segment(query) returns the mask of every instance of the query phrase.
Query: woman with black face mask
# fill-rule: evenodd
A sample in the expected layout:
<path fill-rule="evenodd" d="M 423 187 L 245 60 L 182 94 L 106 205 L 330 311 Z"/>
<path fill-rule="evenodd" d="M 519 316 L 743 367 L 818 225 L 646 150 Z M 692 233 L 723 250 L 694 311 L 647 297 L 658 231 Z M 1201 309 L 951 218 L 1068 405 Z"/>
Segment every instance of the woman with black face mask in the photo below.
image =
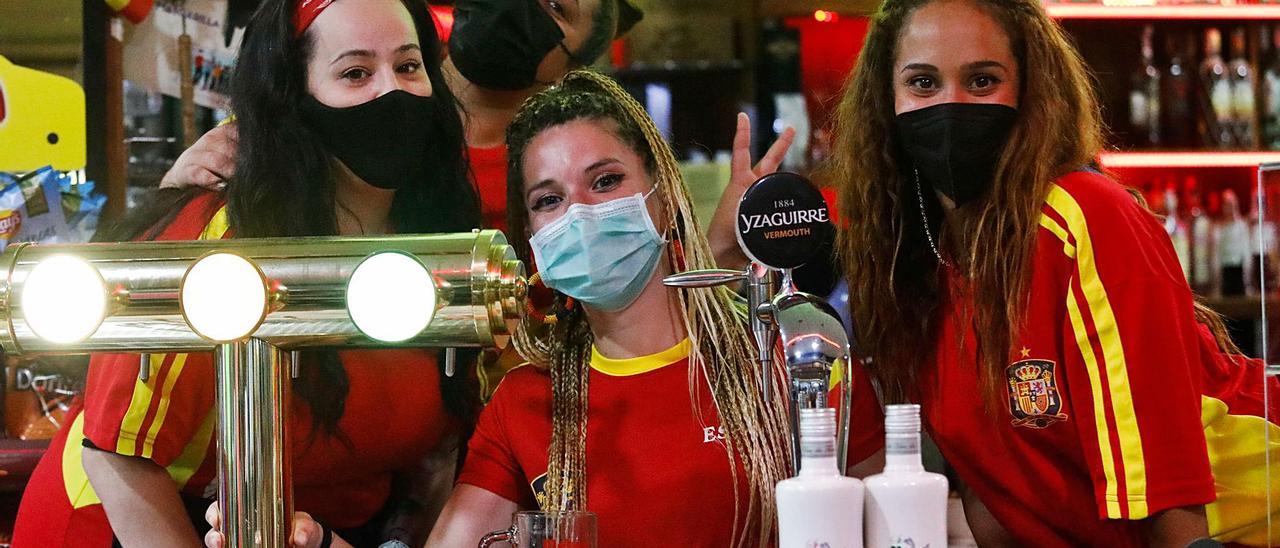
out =
<path fill-rule="evenodd" d="M 836 171 L 844 182 L 840 211 L 849 224 L 841 236 L 855 334 L 888 403 L 920 402 L 925 427 L 967 488 L 965 510 L 979 544 L 1049 546 L 1184 546 L 1200 536 L 1264 546 L 1280 540 L 1266 537 L 1263 433 L 1280 434 L 1264 417 L 1261 363 L 1246 360 L 1230 342 L 1217 316 L 1194 302 L 1168 237 L 1154 215 L 1120 183 L 1088 167 L 1103 143 L 1098 104 L 1083 63 L 1058 25 L 1048 18 L 1038 0 L 887 0 L 877 12 L 839 110 Z"/>
<path fill-rule="evenodd" d="M 606 53 L 612 40 L 626 33 L 643 15 L 627 0 L 459 0 L 454 3 L 454 24 L 448 39 L 448 56 L 441 68 L 443 76 L 460 101 L 473 179 L 480 193 L 484 227 L 504 229 L 506 150 L 503 141 L 506 128 L 522 102 L 535 92 L 560 79 L 568 70 L 591 64 Z M 216 186 L 235 171 L 235 124 L 213 129 L 182 155 L 164 178 L 163 186 Z"/>
<path fill-rule="evenodd" d="M 479 227 L 478 201 L 467 179 L 463 131 L 455 102 L 440 71 L 438 39 L 426 5 L 415 0 L 264 0 L 247 29 L 230 95 L 239 126 L 236 172 L 223 191 L 169 190 L 109 231 L 114 239 L 186 240 L 249 237 L 455 232 Z M 138 380 L 138 355 L 97 355 L 92 358 L 82 410 L 72 412 L 27 487 L 16 528 L 15 543 L 27 546 L 198 546 L 214 478 L 214 378 L 210 354 L 151 355 L 148 379 Z M 479 398 L 465 376 L 445 378 L 433 350 L 303 352 L 290 417 L 296 507 L 363 547 L 393 540 L 420 546 L 451 485 L 459 448 L 474 423 Z M 298 545 L 320 542 L 323 530 L 299 531 Z"/>

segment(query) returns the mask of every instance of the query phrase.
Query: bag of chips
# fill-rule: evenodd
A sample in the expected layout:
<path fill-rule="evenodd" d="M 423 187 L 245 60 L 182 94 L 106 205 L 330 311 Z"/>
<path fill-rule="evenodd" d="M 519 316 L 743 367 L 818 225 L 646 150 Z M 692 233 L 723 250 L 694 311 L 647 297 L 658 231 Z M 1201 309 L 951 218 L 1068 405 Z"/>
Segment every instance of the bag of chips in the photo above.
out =
<path fill-rule="evenodd" d="M 64 243 L 75 243 L 88 241 L 96 230 L 98 218 L 105 203 L 105 196 L 93 195 L 93 182 L 78 182 L 76 173 L 63 173 L 48 166 L 38 170 L 20 175 L 0 173 L 0 251 L 11 242 Z"/>
<path fill-rule="evenodd" d="M 84 355 L 21 360 L 10 357 L 4 359 L 3 395 L 4 437 L 25 440 L 45 440 L 54 437 L 62 423 L 75 397 L 83 391 L 88 360 Z"/>

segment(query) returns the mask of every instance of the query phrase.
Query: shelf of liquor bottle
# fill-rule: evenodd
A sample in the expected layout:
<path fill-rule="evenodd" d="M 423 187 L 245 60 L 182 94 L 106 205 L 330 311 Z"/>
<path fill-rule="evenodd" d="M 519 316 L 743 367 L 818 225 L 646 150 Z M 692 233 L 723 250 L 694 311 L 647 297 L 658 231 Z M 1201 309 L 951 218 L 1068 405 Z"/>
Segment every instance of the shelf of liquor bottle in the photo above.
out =
<path fill-rule="evenodd" d="M 1044 6 L 1051 17 L 1062 20 L 1072 19 L 1117 20 L 1184 20 L 1193 21 L 1216 20 L 1280 20 L 1280 4 L 1243 4 L 1229 5 L 1207 4 L 1165 5 L 1140 5 L 1130 6 L 1087 3 L 1049 3 Z"/>
<path fill-rule="evenodd" d="M 1104 152 L 1099 155 L 1099 162 L 1106 168 L 1252 168 L 1264 163 L 1280 162 L 1280 152 L 1266 151 L 1188 151 L 1172 152 Z"/>

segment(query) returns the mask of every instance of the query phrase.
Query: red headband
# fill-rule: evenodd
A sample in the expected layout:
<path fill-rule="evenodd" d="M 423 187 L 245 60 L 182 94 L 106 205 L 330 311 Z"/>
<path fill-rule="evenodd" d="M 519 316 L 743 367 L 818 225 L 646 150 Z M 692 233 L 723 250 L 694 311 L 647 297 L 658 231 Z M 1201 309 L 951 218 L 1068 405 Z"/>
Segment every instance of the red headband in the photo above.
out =
<path fill-rule="evenodd" d="M 316 18 L 328 7 L 336 0 L 298 0 L 294 16 L 294 21 L 295 37 L 299 37 L 303 35 Z"/>

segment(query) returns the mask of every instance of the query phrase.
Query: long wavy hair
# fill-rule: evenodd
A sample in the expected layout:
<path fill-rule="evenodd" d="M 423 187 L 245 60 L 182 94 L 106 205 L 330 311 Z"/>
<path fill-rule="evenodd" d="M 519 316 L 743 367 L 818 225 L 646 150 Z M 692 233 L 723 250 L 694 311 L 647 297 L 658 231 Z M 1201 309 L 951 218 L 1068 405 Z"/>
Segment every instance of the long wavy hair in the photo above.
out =
<path fill-rule="evenodd" d="M 263 0 L 248 24 L 229 91 L 239 136 L 236 154 L 236 172 L 224 189 L 230 225 L 236 237 L 316 236 L 337 234 L 335 186 L 338 162 L 325 148 L 317 134 L 301 120 L 299 107 L 308 93 L 306 76 L 314 39 L 312 30 L 295 37 L 293 18 L 297 0 Z M 434 92 L 437 124 L 433 142 L 421 153 L 432 159 L 431 179 L 396 191 L 390 215 L 392 224 L 397 233 L 464 232 L 481 226 L 477 194 L 468 178 L 466 148 L 457 103 L 440 72 L 440 43 L 425 3 L 415 0 L 401 0 L 416 26 L 425 67 Z M 294 383 L 295 392 L 310 406 L 317 425 L 332 434 L 340 434 L 335 427 L 343 414 L 349 384 L 345 371 L 335 351 L 304 352 L 300 377 Z M 151 201 L 105 232 L 99 239 L 153 239 L 172 221 L 184 204 L 203 190 L 163 190 Z M 446 407 L 468 433 L 478 411 L 478 391 L 466 374 L 451 378 L 441 375 L 441 389 Z"/>
<path fill-rule="evenodd" d="M 790 475 L 790 435 L 782 387 L 775 383 L 771 400 L 765 398 L 757 381 L 754 340 L 746 326 L 746 318 L 726 287 L 695 289 L 670 289 L 670 298 L 679 311 L 691 344 L 689 390 L 696 396 L 700 383 L 707 383 L 727 439 L 726 448 L 733 475 L 735 498 L 740 498 L 739 483 L 748 486 L 746 517 L 735 511 L 734 545 L 765 545 L 772 539 L 775 516 L 774 484 Z M 671 227 L 671 242 L 664 248 L 669 264 L 695 269 L 714 268 L 714 259 L 694 212 L 689 195 L 670 149 L 643 108 L 613 80 L 591 71 L 574 71 L 561 84 L 541 92 L 527 100 L 508 129 L 508 222 L 518 254 L 527 261 L 532 257 L 528 246 L 529 222 L 524 194 L 523 157 L 529 143 L 543 131 L 576 120 L 599 120 L 644 160 L 649 176 L 654 180 L 666 219 L 655 219 L 655 225 Z M 579 304 L 557 292 L 552 310 L 556 320 L 550 330 L 524 323 L 513 338 L 519 352 L 533 363 L 550 370 L 553 396 L 553 431 L 548 457 L 545 509 L 587 509 L 585 459 L 589 363 L 593 339 L 588 319 Z M 739 478 L 740 466 L 746 477 Z"/>
<path fill-rule="evenodd" d="M 970 305 L 961 309 L 961 319 L 973 324 L 981 384 L 988 402 L 996 402 L 1003 368 L 1023 321 L 1033 249 L 1042 207 L 1051 183 L 1058 177 L 1089 164 L 1103 145 L 1103 131 L 1098 104 L 1086 66 L 1059 26 L 1049 18 L 1038 0 L 969 0 L 989 14 L 1004 29 L 1017 62 L 1020 79 L 1018 117 L 1000 159 L 986 200 L 957 209 L 944 223 L 940 206 L 932 196 L 926 198 L 930 226 L 939 232 L 939 245 L 952 257 L 955 268 L 965 276 Z M 873 361 L 871 369 L 889 403 L 905 401 L 927 357 L 918 344 L 939 335 L 939 306 L 947 289 L 942 285 L 942 268 L 927 244 L 911 166 L 901 166 L 895 155 L 891 129 L 894 115 L 893 75 L 899 37 L 914 11 L 933 0 L 886 0 L 873 16 L 866 42 L 837 111 L 833 175 L 845 183 L 840 194 L 840 212 L 849 225 L 841 233 L 839 245 L 850 286 L 851 300 L 851 312 L 858 344 Z"/>
<path fill-rule="evenodd" d="M 957 269 L 968 277 L 968 288 L 944 288 L 940 282 L 941 266 L 927 244 L 915 181 L 895 157 L 891 132 L 894 109 L 892 78 L 898 38 L 912 13 L 932 0 L 887 0 L 875 15 L 861 55 L 837 112 L 836 146 L 839 151 L 830 167 L 833 177 L 846 182 L 840 194 L 840 211 L 848 223 L 839 244 L 852 295 L 881 295 L 889 298 L 850 298 L 856 339 L 873 363 L 871 369 L 888 403 L 907 400 L 926 358 L 916 341 L 936 339 L 943 291 L 958 289 L 971 298 L 959 313 L 974 328 L 981 386 L 989 406 L 1002 399 L 1002 374 L 1012 345 L 1023 325 L 1031 264 L 1042 205 L 1053 179 L 1091 164 L 1102 145 L 1104 132 L 1091 79 L 1077 51 L 1036 0 L 971 0 L 995 19 L 1005 31 L 1020 69 L 1019 116 L 1006 147 L 999 161 L 987 200 L 958 210 L 944 222 L 937 199 L 924 198 L 930 226 L 940 227 L 939 241 L 949 251 Z M 1219 314 L 1197 301 L 1194 316 L 1212 332 L 1220 352 L 1240 355 Z M 1138 193 L 1132 192 L 1138 202 L 1147 206 Z"/>

